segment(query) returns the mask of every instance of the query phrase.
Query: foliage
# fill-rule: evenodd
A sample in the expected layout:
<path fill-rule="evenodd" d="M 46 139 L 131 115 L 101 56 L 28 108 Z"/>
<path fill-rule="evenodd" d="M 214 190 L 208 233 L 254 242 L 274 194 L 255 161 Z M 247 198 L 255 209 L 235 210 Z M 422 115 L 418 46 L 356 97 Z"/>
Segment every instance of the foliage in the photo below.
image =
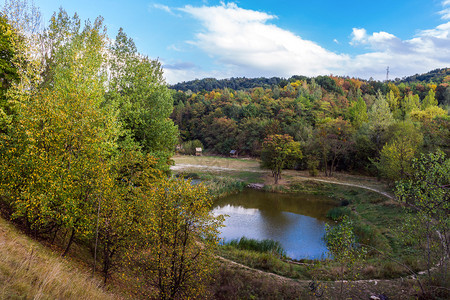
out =
<path fill-rule="evenodd" d="M 320 125 L 317 126 L 315 135 L 323 160 L 323 164 L 326 176 L 332 176 L 340 159 L 351 151 L 354 143 L 352 139 L 352 128 L 349 122 L 343 120 L 339 118 L 340 119 L 326 119 L 322 121 Z"/>
<path fill-rule="evenodd" d="M 438 263 L 440 274 L 447 274 L 448 270 L 448 261 L 450 245 L 448 239 L 448 235 L 450 231 L 450 195 L 449 191 L 450 177 L 450 159 L 446 158 L 444 153 L 438 152 L 420 156 L 412 161 L 412 170 L 404 180 L 397 182 L 396 189 L 396 193 L 400 200 L 406 202 L 412 209 L 415 215 L 408 232 L 412 239 L 416 240 L 423 244 L 424 254 L 427 260 L 427 267 L 429 279 L 431 279 L 431 269 L 434 263 Z M 448 281 L 439 283 L 448 288 Z"/>
<path fill-rule="evenodd" d="M 342 298 L 343 292 L 343 281 L 346 274 L 346 269 L 353 271 L 352 269 L 358 260 L 362 258 L 365 253 L 365 249 L 359 246 L 357 243 L 353 228 L 353 224 L 348 216 L 344 216 L 339 224 L 333 227 L 327 224 L 326 225 L 326 234 L 324 238 L 331 256 L 336 261 L 340 264 L 339 277 L 341 281 L 339 293 L 339 298 Z M 358 274 L 354 274 L 355 278 Z"/>
<path fill-rule="evenodd" d="M 205 296 L 206 283 L 211 272 L 212 249 L 218 244 L 218 229 L 221 225 L 223 218 L 211 216 L 210 210 L 212 199 L 203 185 L 192 185 L 190 181 L 179 180 L 163 180 L 148 186 L 144 190 L 142 201 L 150 207 L 146 214 L 141 216 L 146 227 L 142 229 L 146 234 L 148 245 L 139 256 L 136 266 L 139 273 L 147 275 L 145 280 L 157 289 L 157 298 L 162 299 L 187 298 Z"/>
<path fill-rule="evenodd" d="M 415 157 L 416 151 L 421 145 L 423 137 L 421 133 L 417 131 L 412 123 L 408 122 L 402 122 L 394 125 L 393 133 L 393 137 L 383 148 L 380 154 L 380 161 L 374 163 L 381 173 L 387 178 L 393 180 L 404 177 L 410 171 L 411 161 Z"/>
<path fill-rule="evenodd" d="M 68 250 L 75 234 L 85 238 L 92 234 L 92 213 L 94 200 L 112 183 L 108 171 L 107 157 L 114 151 L 116 132 L 114 116 L 101 107 L 103 88 L 103 80 L 99 75 L 103 57 L 101 53 L 104 37 L 101 32 L 103 22 L 99 19 L 93 25 L 87 24 L 84 30 L 73 35 L 54 55 L 54 60 L 59 63 L 53 66 L 51 80 L 52 84 L 22 101 L 18 107 L 18 117 L 9 135 L 4 137 L 1 141 L 3 147 L 8 150 L 2 156 L 1 170 L 3 175 L 1 184 L 2 194 L 7 195 L 8 203 L 14 210 L 13 216 L 24 220 L 28 228 L 40 232 L 55 232 L 61 229 L 71 230 L 71 236 L 66 249 Z"/>
<path fill-rule="evenodd" d="M 163 80 L 160 61 L 150 59 L 139 54 L 133 41 L 120 29 L 114 43 L 110 48 L 111 57 L 109 61 L 110 67 L 110 89 L 106 96 L 107 100 L 119 109 L 118 117 L 125 129 L 146 153 L 153 153 L 157 156 L 166 157 L 160 152 L 173 153 L 177 137 L 177 128 L 169 118 L 173 108 L 173 100 L 169 91 Z"/>
<path fill-rule="evenodd" d="M 448 114 L 444 109 L 434 105 L 422 108 L 422 103 L 434 93 L 438 103 L 443 103 L 448 84 L 445 80 L 438 84 L 413 82 L 407 83 L 368 81 L 352 78 L 329 76 L 321 76 L 314 78 L 295 76 L 278 84 L 246 88 L 240 86 L 235 88 L 218 86 L 211 90 L 183 91 L 172 91 L 176 103 L 171 117 L 178 126 L 183 141 L 199 140 L 206 148 L 207 152 L 227 155 L 231 149 L 238 150 L 240 155 L 260 156 L 264 139 L 275 134 L 292 136 L 295 142 L 300 142 L 303 154 L 307 157 L 315 157 L 320 160 L 319 168 L 325 170 L 327 175 L 333 174 L 335 170 L 354 171 L 383 176 L 371 162 L 380 160 L 381 152 L 386 143 L 391 142 L 395 123 L 413 120 L 416 124 L 415 131 L 420 132 L 432 143 L 434 150 L 438 145 L 444 152 L 448 152 L 450 148 L 443 142 L 447 135 L 435 125 L 435 118 L 445 118 Z M 308 169 L 307 160 L 299 162 L 295 168 Z M 420 148 L 416 151 L 428 151 L 432 149 Z M 202 80 L 194 81 L 201 86 Z M 431 125 L 435 130 L 427 131 Z"/>
<path fill-rule="evenodd" d="M 0 132 L 4 130 L 1 129 L 4 128 L 7 122 L 7 118 L 6 93 L 9 88 L 13 82 L 17 82 L 19 78 L 17 67 L 14 63 L 14 58 L 16 54 L 17 49 L 14 45 L 15 36 L 17 34 L 8 22 L 6 18 L 0 12 Z"/>
<path fill-rule="evenodd" d="M 294 141 L 292 137 L 288 135 L 270 135 L 264 140 L 263 147 L 261 155 L 262 165 L 263 167 L 271 169 L 276 185 L 278 181 L 281 176 L 282 169 L 287 166 L 287 164 L 294 162 L 302 158 L 302 153 L 300 149 L 300 144 Z"/>
<path fill-rule="evenodd" d="M 198 140 L 195 140 L 191 141 L 183 142 L 181 152 L 184 154 L 191 155 L 195 155 L 196 153 L 196 148 L 201 148 L 203 151 L 204 147 L 203 144 Z"/>

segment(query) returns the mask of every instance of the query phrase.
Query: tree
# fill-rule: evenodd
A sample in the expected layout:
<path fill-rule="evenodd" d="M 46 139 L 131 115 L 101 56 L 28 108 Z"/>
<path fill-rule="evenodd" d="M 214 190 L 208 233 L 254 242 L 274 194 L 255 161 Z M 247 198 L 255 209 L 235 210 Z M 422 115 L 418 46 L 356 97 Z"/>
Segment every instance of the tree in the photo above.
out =
<path fill-rule="evenodd" d="M 437 106 L 438 104 L 438 102 L 435 97 L 435 92 L 431 87 L 428 93 L 425 97 L 422 102 L 422 110 L 424 110 L 429 107 Z"/>
<path fill-rule="evenodd" d="M 379 161 L 374 163 L 382 175 L 394 181 L 405 177 L 407 173 L 409 173 L 411 169 L 411 160 L 415 157 L 417 149 L 421 146 L 423 138 L 422 134 L 418 131 L 412 123 L 408 122 L 401 122 L 393 126 L 392 130 L 393 132 L 393 137 L 383 148 L 381 152 Z"/>
<path fill-rule="evenodd" d="M 349 110 L 353 126 L 357 129 L 358 128 L 364 123 L 368 121 L 367 108 L 366 104 L 362 98 L 363 97 L 358 97 L 357 101 L 353 103 L 352 107 Z"/>
<path fill-rule="evenodd" d="M 317 127 L 316 133 L 317 139 L 321 152 L 322 152 L 323 164 L 325 168 L 325 176 L 332 176 L 340 159 L 349 153 L 352 149 L 354 143 L 352 139 L 353 129 L 347 121 L 340 119 L 332 119 L 326 118 Z"/>
<path fill-rule="evenodd" d="M 142 202 L 149 207 L 146 215 L 142 215 L 142 222 L 147 225 L 143 229 L 147 234 L 148 246 L 139 253 L 136 263 L 136 272 L 146 275 L 146 279 L 149 284 L 157 289 L 157 299 L 172 299 L 204 297 L 209 277 L 212 270 L 213 248 L 218 244 L 218 229 L 222 223 L 223 217 L 213 217 L 210 210 L 212 199 L 204 185 L 192 185 L 190 181 L 182 179 L 173 180 L 169 179 L 146 185 L 142 194 Z M 156 295 L 150 295 L 153 299 Z"/>
<path fill-rule="evenodd" d="M 374 144 L 376 148 L 376 152 L 379 152 L 386 143 L 386 132 L 389 126 L 393 123 L 394 119 L 388 104 L 385 98 L 382 93 L 378 90 L 377 95 L 374 103 L 371 108 L 368 115 L 369 121 L 369 133 L 370 137 Z"/>
<path fill-rule="evenodd" d="M 0 12 L 0 132 L 5 132 L 6 124 L 10 124 L 11 120 L 9 116 L 10 110 L 7 104 L 6 92 L 14 82 L 18 82 L 19 76 L 17 66 L 14 61 L 17 50 L 15 46 L 16 35 L 17 35 L 15 31 L 4 16 Z"/>
<path fill-rule="evenodd" d="M 450 231 L 450 161 L 443 152 L 439 151 L 434 153 L 424 154 L 412 161 L 412 169 L 407 178 L 396 183 L 396 194 L 400 200 L 406 203 L 411 209 L 411 221 L 408 232 L 410 236 L 423 245 L 424 252 L 427 262 L 427 271 L 429 280 L 433 279 L 431 275 L 431 269 L 434 263 L 438 263 L 440 278 L 435 280 L 441 285 L 448 290 L 448 258 L 450 254 L 450 242 L 448 238 Z"/>
<path fill-rule="evenodd" d="M 144 152 L 151 153 L 160 159 L 162 168 L 167 171 L 166 159 L 173 153 L 177 138 L 177 128 L 169 117 L 173 110 L 173 101 L 171 93 L 164 82 L 162 67 L 159 61 L 150 59 L 139 54 L 132 39 L 128 38 L 121 28 L 113 44 L 110 48 L 111 58 L 109 62 L 110 66 L 110 83 L 107 100 L 117 106 L 119 111 L 119 120 L 134 140 L 138 142 Z"/>
<path fill-rule="evenodd" d="M 288 135 L 280 135 L 276 134 L 274 135 L 270 135 L 264 140 L 261 155 L 262 165 L 263 167 L 271 169 L 276 185 L 281 177 L 282 169 L 286 167 L 288 163 L 294 162 L 302 158 L 302 153 L 300 149 L 300 143 L 294 141 L 292 137 Z"/>
<path fill-rule="evenodd" d="M 63 44 L 53 51 L 52 64 L 48 65 L 47 83 L 22 101 L 18 107 L 18 116 L 10 136 L 0 141 L 7 151 L 2 158 L 2 193 L 8 195 L 9 203 L 13 209 L 13 216 L 24 221 L 28 228 L 38 233 L 55 233 L 63 228 L 71 233 L 64 254 L 68 251 L 75 237 L 87 238 L 92 237 L 96 203 L 103 191 L 108 189 L 112 183 L 109 160 L 116 150 L 116 141 L 119 128 L 113 111 L 103 105 L 104 79 L 102 75 L 103 55 L 105 38 L 101 19 L 97 19 L 93 24 L 87 23 L 82 32 L 75 28 Z M 52 25 L 58 24 L 68 16 L 62 11 L 58 18 L 54 17 Z M 47 32 L 51 36 L 52 28 Z"/>
<path fill-rule="evenodd" d="M 340 264 L 339 273 L 340 287 L 339 294 L 339 298 L 343 298 L 343 288 L 346 268 L 351 270 L 354 265 L 365 253 L 365 249 L 360 247 L 357 243 L 356 236 L 353 230 L 353 225 L 351 220 L 345 215 L 338 225 L 334 226 L 326 225 L 326 230 L 325 241 L 331 257 Z"/>

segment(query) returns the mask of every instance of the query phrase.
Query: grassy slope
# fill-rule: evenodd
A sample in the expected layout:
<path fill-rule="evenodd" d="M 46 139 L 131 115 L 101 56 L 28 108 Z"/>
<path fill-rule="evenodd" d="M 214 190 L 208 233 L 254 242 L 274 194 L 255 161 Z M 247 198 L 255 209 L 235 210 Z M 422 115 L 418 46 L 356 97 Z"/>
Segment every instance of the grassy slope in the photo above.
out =
<path fill-rule="evenodd" d="M 119 298 L 104 291 L 100 286 L 100 281 L 92 278 L 88 272 L 80 269 L 76 264 L 67 259 L 62 259 L 58 253 L 52 253 L 50 249 L 33 240 L 17 230 L 14 226 L 10 224 L 2 218 L 0 220 L 0 299 L 117 299 Z"/>

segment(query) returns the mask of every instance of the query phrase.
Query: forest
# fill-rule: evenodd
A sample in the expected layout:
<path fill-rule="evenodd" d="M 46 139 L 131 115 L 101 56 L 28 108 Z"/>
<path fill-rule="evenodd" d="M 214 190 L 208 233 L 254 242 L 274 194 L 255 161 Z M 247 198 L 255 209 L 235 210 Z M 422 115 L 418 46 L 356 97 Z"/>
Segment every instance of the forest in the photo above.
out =
<path fill-rule="evenodd" d="M 448 113 L 450 101 L 450 68 L 433 71 L 413 78 L 427 79 L 412 81 L 408 78 L 400 82 L 382 82 L 332 76 L 322 76 L 311 78 L 295 76 L 276 84 L 235 90 L 228 88 L 197 91 L 174 91 L 174 109 L 171 117 L 179 129 L 181 141 L 187 149 L 193 142 L 216 154 L 227 155 L 232 149 L 238 151 L 240 155 L 259 157 L 264 139 L 273 134 L 287 134 L 300 143 L 304 155 L 302 160 L 291 162 L 291 168 L 302 169 L 322 169 L 328 176 L 337 171 L 348 171 L 382 177 L 395 181 L 408 172 L 412 159 L 420 153 L 434 152 L 439 149 L 448 155 L 450 150 L 450 119 Z M 192 82 L 186 85 L 197 90 L 208 85 L 208 79 L 203 82 Z M 225 85 L 229 82 L 247 82 L 243 80 L 218 81 Z"/>

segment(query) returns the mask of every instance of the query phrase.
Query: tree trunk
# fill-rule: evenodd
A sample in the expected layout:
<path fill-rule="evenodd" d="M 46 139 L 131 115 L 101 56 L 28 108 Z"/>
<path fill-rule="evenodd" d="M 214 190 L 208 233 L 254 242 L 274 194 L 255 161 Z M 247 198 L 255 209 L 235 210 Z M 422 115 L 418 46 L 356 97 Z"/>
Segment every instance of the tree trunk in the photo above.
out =
<path fill-rule="evenodd" d="M 73 240 L 75 233 L 75 229 L 72 229 L 72 232 L 67 246 L 63 254 L 62 253 L 62 257 L 65 257 L 67 254 L 73 241 Z"/>

